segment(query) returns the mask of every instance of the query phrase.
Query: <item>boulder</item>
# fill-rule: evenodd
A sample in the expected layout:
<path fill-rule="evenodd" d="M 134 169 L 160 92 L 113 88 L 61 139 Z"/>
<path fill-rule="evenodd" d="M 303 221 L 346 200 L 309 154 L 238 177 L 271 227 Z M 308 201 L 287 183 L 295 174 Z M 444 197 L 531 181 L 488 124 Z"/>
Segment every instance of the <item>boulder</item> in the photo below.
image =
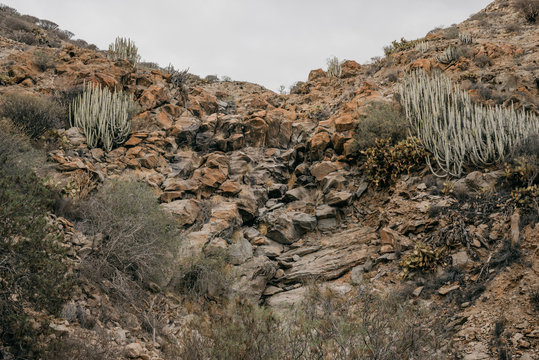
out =
<path fill-rule="evenodd" d="M 353 195 L 352 193 L 345 191 L 339 191 L 331 190 L 326 196 L 326 201 L 328 205 L 337 207 L 341 207 L 347 205 L 350 201 Z"/>
<path fill-rule="evenodd" d="M 170 212 L 177 216 L 178 222 L 182 225 L 190 225 L 194 223 L 197 219 L 200 213 L 201 209 L 196 200 L 190 199 L 180 200 L 173 201 L 169 203 L 165 203 L 161 205 L 165 210 Z"/>

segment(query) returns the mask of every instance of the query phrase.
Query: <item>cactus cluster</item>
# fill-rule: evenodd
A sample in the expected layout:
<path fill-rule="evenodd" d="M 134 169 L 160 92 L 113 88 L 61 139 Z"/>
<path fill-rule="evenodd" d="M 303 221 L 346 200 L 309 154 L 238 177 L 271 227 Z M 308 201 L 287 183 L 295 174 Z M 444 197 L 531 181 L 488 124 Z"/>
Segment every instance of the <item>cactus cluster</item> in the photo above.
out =
<path fill-rule="evenodd" d="M 459 33 L 459 39 L 462 44 L 472 44 L 473 40 L 473 37 L 471 33 L 463 32 L 464 33 Z"/>
<path fill-rule="evenodd" d="M 113 92 L 98 85 L 85 84 L 83 93 L 73 100 L 73 102 L 70 106 L 70 120 L 72 125 L 80 128 L 84 132 L 89 148 L 100 147 L 109 152 L 114 146 L 122 144 L 126 139 L 130 130 L 130 119 L 136 110 L 137 106 L 130 96 L 121 91 Z"/>
<path fill-rule="evenodd" d="M 437 61 L 443 64 L 450 64 L 455 61 L 459 58 L 459 53 L 456 47 L 452 46 L 449 46 L 444 52 L 436 57 Z"/>
<path fill-rule="evenodd" d="M 421 69 L 406 75 L 400 89 L 400 93 L 404 109 L 413 135 L 418 137 L 422 145 L 432 154 L 427 157 L 427 162 L 435 175 L 444 176 L 462 176 L 464 166 L 471 166 L 480 168 L 501 162 L 516 144 L 520 143 L 526 137 L 539 132 L 539 118 L 534 114 L 498 106 L 493 107 L 474 104 L 468 94 L 455 86 L 450 79 L 441 73 L 434 72 L 431 76 Z"/>
<path fill-rule="evenodd" d="M 108 57 L 115 60 L 120 59 L 124 59 L 130 61 L 134 66 L 140 61 L 140 57 L 138 53 L 138 49 L 135 44 L 131 39 L 127 38 L 117 37 L 114 43 L 109 45 L 108 53 Z"/>
<path fill-rule="evenodd" d="M 428 51 L 429 49 L 429 43 L 426 41 L 421 41 L 415 45 L 415 50 L 421 53 L 424 53 Z"/>
<path fill-rule="evenodd" d="M 327 58 L 327 63 L 328 67 L 327 70 L 327 74 L 331 77 L 340 77 L 342 73 L 342 67 L 337 57 Z"/>

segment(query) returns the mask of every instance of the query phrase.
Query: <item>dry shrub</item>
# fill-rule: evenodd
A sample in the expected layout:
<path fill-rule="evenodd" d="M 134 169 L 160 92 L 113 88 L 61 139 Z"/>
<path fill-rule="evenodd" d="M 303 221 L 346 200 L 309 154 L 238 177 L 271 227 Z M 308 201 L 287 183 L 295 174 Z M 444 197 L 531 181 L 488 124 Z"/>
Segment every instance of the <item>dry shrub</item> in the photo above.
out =
<path fill-rule="evenodd" d="M 161 285 L 168 276 L 169 268 L 179 242 L 176 221 L 159 206 L 156 196 L 148 185 L 134 181 L 126 181 L 114 180 L 106 184 L 92 197 L 80 204 L 80 212 L 85 214 L 85 219 L 81 224 L 82 228 L 90 235 L 97 236 L 92 256 L 103 269 L 113 273 L 118 272 L 141 284 L 147 284 L 151 281 Z"/>
<path fill-rule="evenodd" d="M 177 291 L 192 298 L 199 299 L 217 299 L 225 296 L 233 281 L 233 275 L 229 267 L 227 254 L 223 251 L 213 251 L 206 254 L 202 254 L 184 259 L 182 259 L 178 270 L 172 281 L 173 288 Z"/>
<path fill-rule="evenodd" d="M 45 71 L 50 68 L 54 67 L 54 54 L 51 53 L 47 51 L 41 49 L 34 51 L 33 58 L 33 60 L 35 64 L 41 71 Z"/>
<path fill-rule="evenodd" d="M 7 93 L 2 96 L 0 100 L 0 117 L 8 117 L 19 128 L 23 130 L 31 137 L 39 137 L 45 132 L 56 127 L 60 127 L 64 125 L 62 121 L 65 109 L 49 97 L 20 93 Z"/>
<path fill-rule="evenodd" d="M 356 136 L 355 138 L 358 143 L 360 151 L 376 145 L 376 139 L 390 138 L 393 144 L 404 139 L 407 133 L 407 122 L 405 118 L 399 111 L 389 104 L 376 102 L 369 105 L 366 112 L 366 116 L 360 120 L 356 128 Z"/>
<path fill-rule="evenodd" d="M 368 290 L 362 291 L 358 295 L 342 296 L 330 290 L 312 286 L 308 290 L 304 299 L 294 310 L 282 317 L 278 316 L 269 309 L 239 300 L 234 301 L 223 308 L 213 308 L 205 322 L 194 325 L 183 333 L 181 359 L 237 359 L 260 360 L 283 359 L 399 359 L 422 358 L 437 359 L 444 358 L 439 346 L 447 339 L 442 329 L 443 320 L 439 318 L 437 323 L 428 321 L 426 314 L 419 306 L 410 303 L 400 295 L 393 293 L 386 296 L 379 296 Z"/>
<path fill-rule="evenodd" d="M 527 22 L 532 23 L 536 23 L 537 19 L 539 16 L 539 0 L 516 0 L 514 4 L 517 10 L 519 10 L 524 16 Z"/>

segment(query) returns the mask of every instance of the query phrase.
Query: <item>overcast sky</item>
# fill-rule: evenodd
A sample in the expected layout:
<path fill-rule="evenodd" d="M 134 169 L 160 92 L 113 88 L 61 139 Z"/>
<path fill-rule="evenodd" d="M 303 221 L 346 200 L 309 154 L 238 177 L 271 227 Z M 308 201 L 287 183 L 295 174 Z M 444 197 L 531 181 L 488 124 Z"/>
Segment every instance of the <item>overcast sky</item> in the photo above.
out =
<path fill-rule="evenodd" d="M 104 49 L 118 36 L 128 37 L 134 40 L 143 59 L 165 66 L 171 63 L 178 69 L 190 68 L 190 72 L 202 76 L 213 74 L 261 84 L 274 91 L 281 85 L 289 86 L 296 81 L 304 81 L 311 69 L 326 68 L 326 59 L 331 56 L 366 63 L 371 57 L 383 55 L 382 48 L 393 40 L 403 37 L 409 40 L 421 37 L 436 26 L 446 26 L 463 21 L 469 16 L 485 7 L 492 0 L 193 0 L 0 0 L 0 2 L 15 8 L 20 12 L 56 22 L 62 28 L 75 33 L 75 37 L 83 39 Z"/>

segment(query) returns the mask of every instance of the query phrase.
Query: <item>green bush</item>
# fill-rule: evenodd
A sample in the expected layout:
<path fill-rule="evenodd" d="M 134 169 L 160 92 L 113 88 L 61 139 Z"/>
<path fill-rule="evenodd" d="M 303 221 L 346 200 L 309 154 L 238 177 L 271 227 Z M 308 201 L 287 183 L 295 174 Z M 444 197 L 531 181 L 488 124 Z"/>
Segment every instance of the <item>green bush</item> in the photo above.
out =
<path fill-rule="evenodd" d="M 131 96 L 121 91 L 113 92 L 98 85 L 86 84 L 83 93 L 73 100 L 70 115 L 72 115 L 72 125 L 81 128 L 86 137 L 88 146 L 92 148 L 100 147 L 109 152 L 115 146 L 123 144 L 128 136 L 131 126 L 130 120 L 138 109 L 136 103 L 132 100 Z"/>
<path fill-rule="evenodd" d="M 138 53 L 138 49 L 135 44 L 131 39 L 127 38 L 117 37 L 114 42 L 109 45 L 108 53 L 108 57 L 115 60 L 120 59 L 128 60 L 130 62 L 135 66 L 140 60 L 140 56 Z"/>
<path fill-rule="evenodd" d="M 409 173 L 414 170 L 418 170 L 424 163 L 426 152 L 421 146 L 417 138 L 408 138 L 400 142 L 395 145 L 391 145 L 391 139 L 377 139 L 374 146 L 369 148 L 362 152 L 366 157 L 363 167 L 366 175 L 377 186 L 389 185 L 394 181 L 402 174 Z"/>
<path fill-rule="evenodd" d="M 539 116 L 523 111 L 516 111 L 512 108 L 490 107 L 474 104 L 467 93 L 455 86 L 451 80 L 441 73 L 436 72 L 430 75 L 423 71 L 416 71 L 406 77 L 400 89 L 401 98 L 405 113 L 413 133 L 418 137 L 421 143 L 431 155 L 427 156 L 427 162 L 433 173 L 443 176 L 447 175 L 460 176 L 464 167 L 485 167 L 502 162 L 513 147 L 530 134 L 539 133 Z M 434 162 L 441 171 L 435 170 Z"/>
<path fill-rule="evenodd" d="M 384 48 L 384 52 L 386 57 L 396 52 L 404 51 L 413 48 L 420 43 L 424 41 L 424 38 L 409 41 L 402 37 L 400 41 L 395 40 L 389 45 L 385 47 Z"/>
<path fill-rule="evenodd" d="M 90 235 L 100 235 L 100 239 L 95 241 L 93 254 L 90 260 L 94 260 L 97 267 L 102 267 L 104 272 L 118 272 L 126 275 L 128 279 L 147 285 L 151 282 L 162 284 L 170 271 L 170 266 L 179 243 L 176 221 L 172 216 L 164 211 L 159 205 L 156 196 L 148 185 L 133 181 L 123 181 L 115 180 L 106 184 L 92 197 L 80 205 L 80 211 L 85 217 L 81 224 L 83 230 Z"/>
<path fill-rule="evenodd" d="M 365 117 L 360 120 L 355 130 L 356 134 L 355 138 L 359 145 L 359 150 L 364 150 L 375 145 L 376 139 L 389 138 L 395 143 L 405 138 L 407 133 L 407 124 L 406 119 L 399 111 L 389 104 L 378 102 L 370 104 L 367 109 Z"/>
<path fill-rule="evenodd" d="M 17 175 L 8 174 L 0 167 L 0 343 L 7 347 L 10 353 L 18 358 L 25 358 L 30 355 L 37 357 L 41 350 L 39 339 L 49 331 L 46 321 L 35 319 L 35 312 L 44 311 L 49 314 L 56 314 L 70 297 L 73 287 L 73 281 L 69 275 L 65 250 L 60 246 L 61 236 L 48 223 L 46 216 L 51 209 L 55 197 L 51 190 L 42 185 L 39 179 L 31 172 L 27 172 L 21 169 Z"/>
<path fill-rule="evenodd" d="M 48 130 L 58 127 L 62 127 L 64 124 L 62 121 L 64 112 L 64 108 L 50 98 L 45 96 L 40 96 L 23 93 L 6 93 L 0 99 L 0 117 L 5 117 L 11 119 L 14 124 L 32 137 L 38 137 Z"/>

